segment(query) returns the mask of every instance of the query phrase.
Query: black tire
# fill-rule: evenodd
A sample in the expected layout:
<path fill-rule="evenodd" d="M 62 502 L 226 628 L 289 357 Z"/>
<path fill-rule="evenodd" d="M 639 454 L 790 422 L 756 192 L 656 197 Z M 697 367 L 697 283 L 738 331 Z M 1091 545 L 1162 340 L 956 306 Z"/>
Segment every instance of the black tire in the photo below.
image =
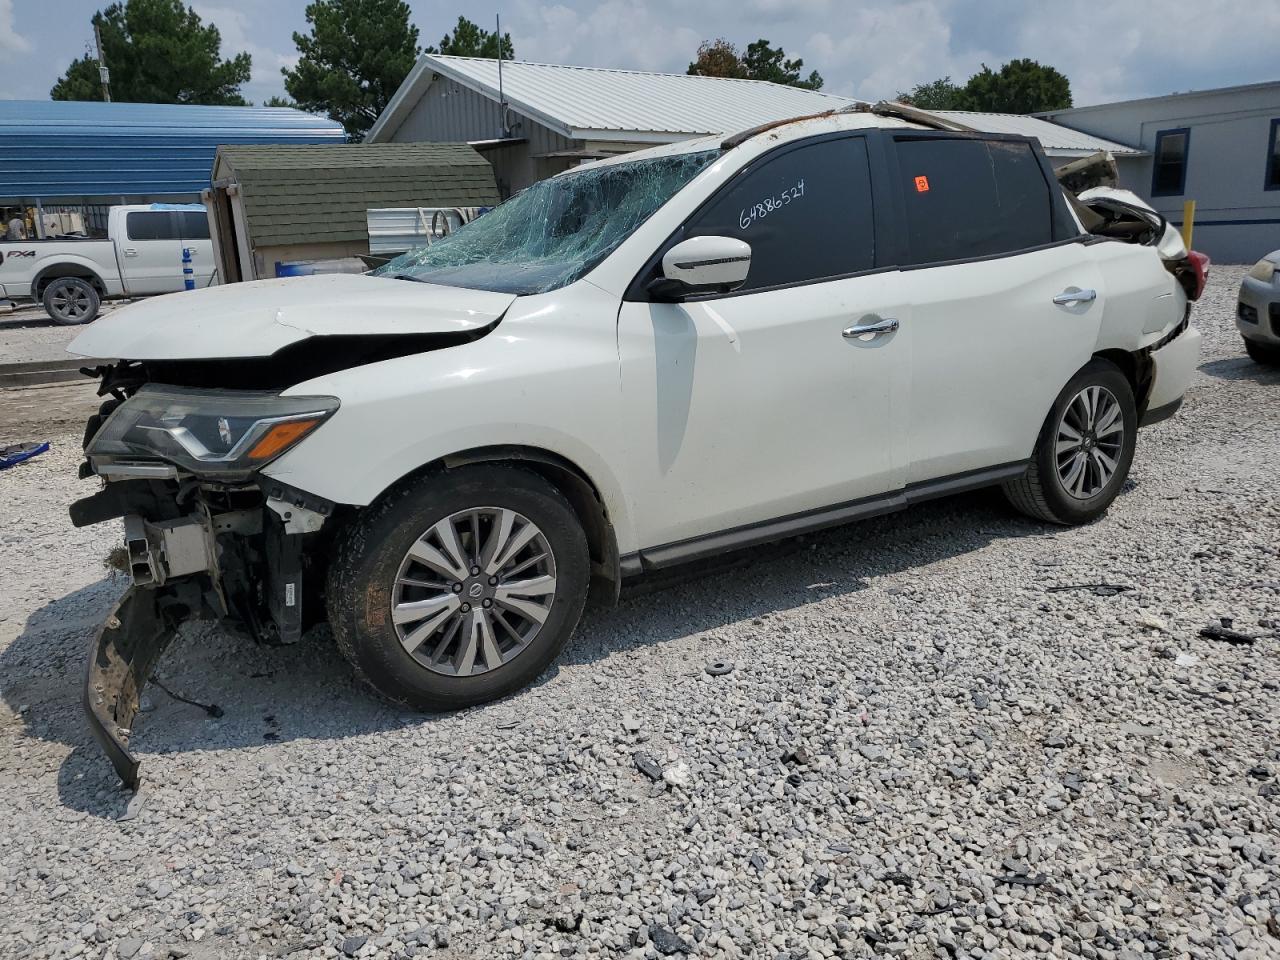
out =
<path fill-rule="evenodd" d="M 556 658 L 578 623 L 587 595 L 590 567 L 587 539 L 573 508 L 559 490 L 535 473 L 516 466 L 481 464 L 430 474 L 396 488 L 357 518 L 339 538 L 327 580 L 326 605 L 337 645 L 356 670 L 357 675 L 388 700 L 413 709 L 427 711 L 454 710 L 494 700 L 529 684 Z M 392 618 L 393 591 L 409 549 L 442 520 L 460 512 L 489 506 L 513 511 L 538 527 L 553 555 L 555 588 L 545 620 L 520 652 L 503 664 L 469 676 L 444 675 L 429 668 L 405 648 Z"/>
<path fill-rule="evenodd" d="M 1033 518 L 1062 525 L 1075 525 L 1089 522 L 1103 515 L 1121 490 L 1129 472 L 1136 444 L 1138 420 L 1132 388 L 1128 380 L 1114 364 L 1102 359 L 1094 359 L 1079 371 L 1062 390 L 1042 426 L 1027 472 L 1017 479 L 1003 485 L 1004 494 L 1015 508 Z M 1074 496 L 1066 487 L 1059 473 L 1056 451 L 1059 428 L 1068 407 L 1079 394 L 1088 387 L 1100 387 L 1110 392 L 1120 407 L 1124 433 L 1115 459 L 1116 467 L 1108 480 L 1088 497 Z"/>
<path fill-rule="evenodd" d="M 1245 338 L 1244 340 L 1246 351 L 1249 357 L 1259 364 L 1270 366 L 1280 365 L 1280 347 L 1272 346 Z"/>
<path fill-rule="evenodd" d="M 49 316 L 59 325 L 77 325 L 91 323 L 98 315 L 100 307 L 100 298 L 97 291 L 90 282 L 78 277 L 60 277 L 52 280 L 46 285 L 42 297 L 42 303 Z"/>

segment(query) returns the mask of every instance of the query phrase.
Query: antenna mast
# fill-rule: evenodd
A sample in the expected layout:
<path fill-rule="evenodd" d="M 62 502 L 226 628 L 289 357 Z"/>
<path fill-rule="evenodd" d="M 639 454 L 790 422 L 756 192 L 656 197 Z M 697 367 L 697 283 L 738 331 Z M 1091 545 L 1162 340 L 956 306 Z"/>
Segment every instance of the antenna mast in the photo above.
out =
<path fill-rule="evenodd" d="M 104 102 L 111 103 L 111 98 L 109 84 L 109 71 L 104 57 L 99 23 L 95 17 L 94 28 L 98 62 Z"/>
<path fill-rule="evenodd" d="M 498 68 L 500 120 L 499 138 L 504 139 L 509 138 L 510 134 L 507 122 L 507 106 L 503 90 L 502 66 L 503 56 L 503 44 L 500 23 L 500 15 L 495 13 L 496 39 L 498 62 Z"/>

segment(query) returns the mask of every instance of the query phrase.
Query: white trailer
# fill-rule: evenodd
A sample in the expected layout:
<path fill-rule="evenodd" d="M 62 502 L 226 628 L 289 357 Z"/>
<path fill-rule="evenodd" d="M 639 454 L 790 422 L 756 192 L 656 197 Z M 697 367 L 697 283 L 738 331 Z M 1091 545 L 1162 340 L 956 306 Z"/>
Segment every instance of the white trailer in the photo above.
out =
<path fill-rule="evenodd" d="M 109 210 L 107 239 L 67 238 L 0 242 L 0 299 L 41 301 L 52 319 L 60 324 L 84 324 L 96 318 L 102 299 L 137 298 L 184 290 L 184 249 L 190 251 L 191 275 L 197 288 L 217 283 L 206 212 L 201 204 L 151 204 L 114 206 Z"/>

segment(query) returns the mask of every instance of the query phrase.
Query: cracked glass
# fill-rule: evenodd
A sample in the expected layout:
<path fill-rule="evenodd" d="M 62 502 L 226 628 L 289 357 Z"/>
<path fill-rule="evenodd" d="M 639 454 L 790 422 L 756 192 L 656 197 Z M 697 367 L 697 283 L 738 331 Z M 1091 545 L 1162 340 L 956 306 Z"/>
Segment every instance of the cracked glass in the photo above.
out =
<path fill-rule="evenodd" d="M 575 281 L 599 263 L 685 185 L 720 154 L 711 150 L 594 166 L 538 182 L 451 235 L 400 256 L 375 271 L 375 275 L 523 295 L 552 291 Z"/>

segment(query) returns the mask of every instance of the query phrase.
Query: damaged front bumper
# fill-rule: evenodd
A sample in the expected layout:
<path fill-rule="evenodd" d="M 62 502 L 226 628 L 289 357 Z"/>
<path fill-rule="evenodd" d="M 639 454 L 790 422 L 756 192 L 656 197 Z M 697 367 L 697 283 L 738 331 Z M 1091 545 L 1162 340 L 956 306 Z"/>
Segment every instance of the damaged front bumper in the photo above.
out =
<path fill-rule="evenodd" d="M 83 692 L 83 702 L 91 731 L 126 787 L 136 790 L 139 785 L 139 762 L 127 747 L 140 703 L 141 692 L 176 632 L 179 624 L 190 616 L 192 591 L 199 604 L 199 588 L 195 583 L 185 582 L 162 587 L 130 587 L 98 631 L 87 667 Z"/>
<path fill-rule="evenodd" d="M 247 486 L 231 491 L 175 482 L 138 479 L 109 481 L 102 491 L 71 506 L 71 516 L 77 527 L 123 517 L 125 540 L 117 565 L 127 570 L 133 584 L 98 630 L 86 671 L 82 698 L 91 731 L 126 787 L 138 789 L 139 761 L 128 747 L 143 690 L 182 623 L 191 620 L 220 620 L 266 644 L 297 642 L 304 628 L 302 578 L 307 553 L 322 557 L 323 550 L 304 550 L 304 541 L 314 541 L 334 505 L 278 485 L 266 491 Z"/>

